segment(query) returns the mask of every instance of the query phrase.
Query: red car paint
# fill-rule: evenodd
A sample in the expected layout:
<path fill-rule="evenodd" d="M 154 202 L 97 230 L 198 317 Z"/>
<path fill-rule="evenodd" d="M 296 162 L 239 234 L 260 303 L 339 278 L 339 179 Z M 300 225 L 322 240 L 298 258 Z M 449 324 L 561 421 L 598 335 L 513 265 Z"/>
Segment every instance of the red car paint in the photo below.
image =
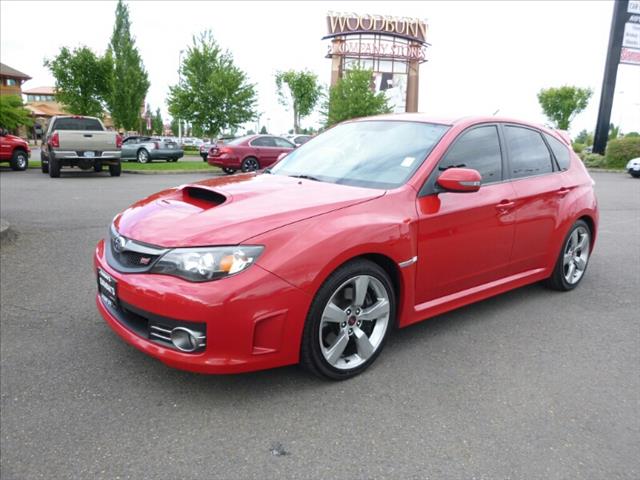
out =
<path fill-rule="evenodd" d="M 8 162 L 12 160 L 13 156 L 16 151 L 23 151 L 29 156 L 31 152 L 30 148 L 27 142 L 21 138 L 10 134 L 0 135 L 0 162 Z"/>
<path fill-rule="evenodd" d="M 253 158 L 257 160 L 259 165 L 258 168 L 262 169 L 273 165 L 281 154 L 289 152 L 295 148 L 293 144 L 284 138 L 267 135 L 254 135 L 245 137 L 236 143 L 234 140 L 230 143 L 213 145 L 209 150 L 207 161 L 210 165 L 235 170 L 241 170 L 243 165 L 243 161 L 248 158 Z M 267 141 L 274 144 L 271 146 L 258 145 Z"/>
<path fill-rule="evenodd" d="M 244 244 L 265 246 L 255 265 L 232 277 L 197 284 L 172 276 L 156 274 L 128 274 L 115 271 L 106 261 L 104 240 L 97 245 L 93 263 L 118 281 L 118 298 L 145 311 L 187 322 L 206 323 L 207 344 L 203 353 L 182 353 L 145 338 L 124 327 L 108 310 L 98 294 L 96 301 L 100 312 L 112 328 L 128 343 L 173 367 L 205 373 L 232 373 L 257 370 L 298 363 L 305 319 L 317 290 L 332 272 L 347 261 L 361 256 L 393 266 L 398 284 L 397 324 L 400 328 L 467 304 L 550 277 L 567 231 L 581 217 L 592 227 L 592 249 L 598 226 L 598 210 L 592 180 L 578 157 L 572 151 L 568 170 L 485 185 L 473 193 L 442 192 L 420 197 L 418 193 L 450 145 L 465 130 L 479 124 L 513 124 L 527 127 L 564 140 L 552 130 L 514 120 L 495 118 L 466 118 L 450 122 L 436 120 L 417 114 L 376 117 L 388 121 L 402 119 L 452 125 L 415 173 L 403 186 L 385 191 L 272 175 L 252 173 L 204 181 L 191 186 L 223 195 L 225 200 L 217 206 L 188 196 L 189 185 L 166 190 L 137 203 L 117 217 L 114 224 L 119 233 L 134 240 L 163 247 Z M 402 269 L 397 265 L 415 257 L 417 261 Z"/>

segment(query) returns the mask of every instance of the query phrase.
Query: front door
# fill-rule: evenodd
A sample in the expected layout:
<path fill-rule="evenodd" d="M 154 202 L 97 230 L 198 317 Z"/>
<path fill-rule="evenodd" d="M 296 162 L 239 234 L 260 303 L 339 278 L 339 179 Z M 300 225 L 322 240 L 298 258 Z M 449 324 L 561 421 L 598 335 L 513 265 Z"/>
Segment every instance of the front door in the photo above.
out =
<path fill-rule="evenodd" d="M 514 215 L 513 210 L 515 193 L 510 182 L 503 180 L 503 155 L 497 125 L 490 124 L 474 127 L 465 131 L 455 140 L 425 184 L 417 201 L 418 219 L 418 254 L 415 293 L 415 303 L 419 305 L 491 282 L 507 276 L 514 236 Z M 466 193 L 443 192 L 436 184 L 437 177 L 444 169 L 457 167 L 478 169 L 482 177 L 482 184 L 478 192 Z"/>

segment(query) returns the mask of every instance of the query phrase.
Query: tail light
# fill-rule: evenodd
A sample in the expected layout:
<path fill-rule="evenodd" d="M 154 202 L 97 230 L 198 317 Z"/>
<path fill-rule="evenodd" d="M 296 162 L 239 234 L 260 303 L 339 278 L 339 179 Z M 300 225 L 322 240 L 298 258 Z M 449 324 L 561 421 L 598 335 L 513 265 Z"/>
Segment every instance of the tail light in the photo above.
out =
<path fill-rule="evenodd" d="M 50 142 L 52 147 L 55 148 L 59 148 L 60 145 L 59 140 L 59 136 L 58 132 L 54 132 L 51 138 Z"/>
<path fill-rule="evenodd" d="M 228 147 L 223 147 L 219 149 L 220 154 L 228 154 L 232 153 L 232 149 Z"/>
<path fill-rule="evenodd" d="M 116 148 L 120 148 L 122 147 L 123 139 L 121 135 L 120 134 L 116 134 Z"/>

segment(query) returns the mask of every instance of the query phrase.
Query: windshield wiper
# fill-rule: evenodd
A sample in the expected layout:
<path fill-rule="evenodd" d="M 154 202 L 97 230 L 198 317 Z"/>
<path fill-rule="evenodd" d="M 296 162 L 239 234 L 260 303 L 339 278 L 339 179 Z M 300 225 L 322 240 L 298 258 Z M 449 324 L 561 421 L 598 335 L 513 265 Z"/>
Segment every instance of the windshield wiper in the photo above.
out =
<path fill-rule="evenodd" d="M 300 175 L 289 175 L 290 177 L 295 178 L 306 179 L 314 181 L 321 181 L 321 180 L 313 176 L 302 174 L 298 174 Z"/>

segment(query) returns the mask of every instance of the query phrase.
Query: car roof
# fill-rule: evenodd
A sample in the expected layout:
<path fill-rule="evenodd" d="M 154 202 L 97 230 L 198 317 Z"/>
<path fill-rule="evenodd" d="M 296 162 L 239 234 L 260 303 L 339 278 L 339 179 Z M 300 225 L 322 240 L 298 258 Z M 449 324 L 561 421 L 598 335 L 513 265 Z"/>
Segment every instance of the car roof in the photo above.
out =
<path fill-rule="evenodd" d="M 541 130 L 547 133 L 554 135 L 564 141 L 564 143 L 568 143 L 566 134 L 561 131 L 536 123 L 508 117 L 492 116 L 482 116 L 444 117 L 428 115 L 424 113 L 396 113 L 394 114 L 386 114 L 370 117 L 365 117 L 352 120 L 353 121 L 365 121 L 374 119 L 380 120 L 411 121 L 438 124 L 450 126 L 459 126 L 463 128 L 481 123 L 491 123 L 495 122 L 504 123 L 512 123 L 530 127 Z"/>

